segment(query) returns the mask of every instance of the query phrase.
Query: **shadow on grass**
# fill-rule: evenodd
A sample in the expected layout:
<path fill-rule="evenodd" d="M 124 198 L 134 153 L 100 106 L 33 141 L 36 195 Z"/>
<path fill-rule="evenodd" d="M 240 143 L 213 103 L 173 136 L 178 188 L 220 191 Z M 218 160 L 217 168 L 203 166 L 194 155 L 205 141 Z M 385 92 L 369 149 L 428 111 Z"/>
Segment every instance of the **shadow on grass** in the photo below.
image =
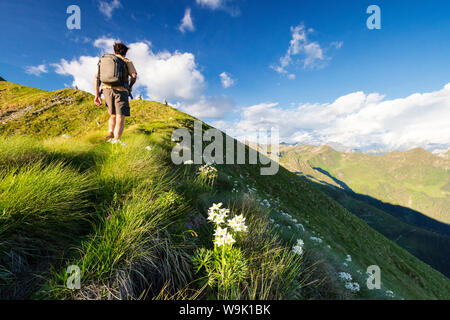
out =
<path fill-rule="evenodd" d="M 419 212 L 409 208 L 384 202 L 370 196 L 356 193 L 347 189 L 341 189 L 322 181 L 318 183 L 311 177 L 301 175 L 297 175 L 325 193 L 339 203 L 348 210 L 363 220 L 371 227 L 430 266 L 439 271 L 450 278 L 450 225 L 445 224 L 430 218 Z M 327 174 L 331 178 L 336 181 L 336 179 Z"/>

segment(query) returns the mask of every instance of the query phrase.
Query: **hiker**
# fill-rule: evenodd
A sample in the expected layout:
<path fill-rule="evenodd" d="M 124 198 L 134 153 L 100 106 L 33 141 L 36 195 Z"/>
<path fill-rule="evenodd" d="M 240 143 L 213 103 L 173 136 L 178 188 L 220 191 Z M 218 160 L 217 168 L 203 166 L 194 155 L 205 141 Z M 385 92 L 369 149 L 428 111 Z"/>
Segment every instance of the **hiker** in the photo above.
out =
<path fill-rule="evenodd" d="M 103 93 L 110 116 L 108 134 L 105 140 L 114 144 L 119 143 L 124 146 L 127 146 L 120 140 L 124 127 L 124 118 L 130 116 L 129 95 L 132 99 L 131 90 L 137 79 L 137 73 L 132 61 L 125 58 L 129 48 L 121 42 L 116 42 L 113 47 L 115 55 L 107 54 L 100 58 L 98 65 L 98 70 L 95 76 L 95 99 L 94 101 L 97 106 L 102 106 L 101 94 Z M 102 86 L 102 90 L 100 92 L 100 86 Z"/>

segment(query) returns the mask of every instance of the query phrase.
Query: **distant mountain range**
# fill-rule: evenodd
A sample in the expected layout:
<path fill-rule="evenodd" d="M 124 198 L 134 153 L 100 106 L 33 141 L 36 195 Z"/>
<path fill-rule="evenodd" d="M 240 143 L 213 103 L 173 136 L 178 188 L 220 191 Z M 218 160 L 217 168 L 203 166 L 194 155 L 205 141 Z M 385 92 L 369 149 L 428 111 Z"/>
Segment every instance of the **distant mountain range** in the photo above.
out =
<path fill-rule="evenodd" d="M 313 144 L 291 143 L 281 142 L 280 145 L 285 146 L 311 146 L 318 147 L 326 145 L 330 147 L 339 152 L 350 153 L 361 153 L 373 155 L 383 155 L 396 150 L 389 149 L 380 145 L 372 145 L 362 148 L 356 148 L 344 145 L 340 143 L 334 142 L 321 143 Z M 443 157 L 449 157 L 450 145 L 436 144 L 431 143 L 421 147 L 424 149 L 436 155 Z M 407 151 L 406 149 L 402 151 Z"/>
<path fill-rule="evenodd" d="M 315 170 L 307 174 L 319 178 L 327 183 L 342 188 L 344 184 L 349 191 L 370 196 L 393 205 L 399 205 L 416 210 L 435 220 L 449 224 L 450 220 L 450 161 L 444 156 L 449 154 L 442 152 L 438 156 L 423 149 L 418 148 L 407 151 L 394 151 L 381 156 L 376 156 L 365 154 L 339 152 L 328 146 L 297 146 L 291 147 L 281 146 L 280 151 L 282 156 L 281 163 L 287 166 L 292 171 L 297 172 L 302 170 L 306 164 Z"/>

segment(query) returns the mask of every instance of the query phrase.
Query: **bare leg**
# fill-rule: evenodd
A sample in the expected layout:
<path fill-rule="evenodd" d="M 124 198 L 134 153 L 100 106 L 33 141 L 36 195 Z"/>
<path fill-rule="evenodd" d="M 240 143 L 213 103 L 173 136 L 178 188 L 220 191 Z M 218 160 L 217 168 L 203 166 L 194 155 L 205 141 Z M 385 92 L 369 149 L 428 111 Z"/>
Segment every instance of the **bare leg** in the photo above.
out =
<path fill-rule="evenodd" d="M 121 115 L 117 115 L 116 117 L 117 119 L 114 131 L 114 138 L 115 140 L 119 140 L 122 134 L 124 127 L 124 120 L 125 116 Z"/>
<path fill-rule="evenodd" d="M 114 136 L 114 130 L 116 123 L 116 115 L 112 114 L 109 119 L 108 126 L 109 124 L 108 135 L 109 136 Z"/>

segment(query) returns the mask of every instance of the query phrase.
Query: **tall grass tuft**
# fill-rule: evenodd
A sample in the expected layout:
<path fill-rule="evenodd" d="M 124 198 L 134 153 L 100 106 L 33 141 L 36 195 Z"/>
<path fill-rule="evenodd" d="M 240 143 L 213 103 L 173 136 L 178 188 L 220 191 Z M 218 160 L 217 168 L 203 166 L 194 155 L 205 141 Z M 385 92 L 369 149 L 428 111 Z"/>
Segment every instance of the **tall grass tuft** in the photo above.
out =
<path fill-rule="evenodd" d="M 28 259 L 35 256 L 59 250 L 63 244 L 86 228 L 90 204 L 87 199 L 90 193 L 95 187 L 89 173 L 81 174 L 61 163 L 55 163 L 45 166 L 40 162 L 21 167 L 13 166 L 0 168 L 0 260 L 10 274 L 19 271 L 26 264 Z M 17 261 L 22 261 L 18 266 Z"/>

